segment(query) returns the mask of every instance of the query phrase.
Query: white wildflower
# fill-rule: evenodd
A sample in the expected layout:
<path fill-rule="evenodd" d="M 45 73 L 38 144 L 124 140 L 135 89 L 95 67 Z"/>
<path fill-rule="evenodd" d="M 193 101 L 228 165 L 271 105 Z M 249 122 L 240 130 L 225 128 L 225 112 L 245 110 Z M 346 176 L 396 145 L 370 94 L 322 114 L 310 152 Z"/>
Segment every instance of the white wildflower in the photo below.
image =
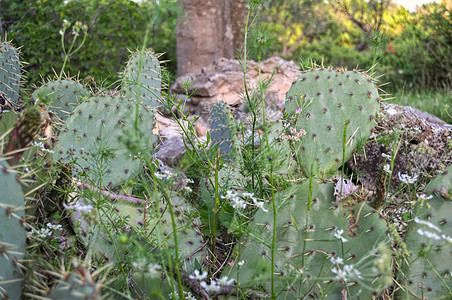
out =
<path fill-rule="evenodd" d="M 233 208 L 239 209 L 243 209 L 246 208 L 246 202 L 243 200 L 239 199 L 235 199 L 235 202 L 233 198 L 234 205 L 233 203 Z"/>
<path fill-rule="evenodd" d="M 383 169 L 384 171 L 390 174 L 391 172 L 392 174 L 391 168 L 392 167 L 388 164 L 386 164 Z"/>
<path fill-rule="evenodd" d="M 223 285 L 230 285 L 234 283 L 234 279 L 230 279 L 226 276 L 223 276 L 222 278 L 218 280 L 218 284 Z"/>
<path fill-rule="evenodd" d="M 244 265 L 245 265 L 246 261 L 244 260 L 242 260 L 238 262 L 238 266 L 241 267 Z"/>
<path fill-rule="evenodd" d="M 391 155 L 385 154 L 387 153 L 382 153 L 382 157 L 389 159 L 391 159 Z"/>
<path fill-rule="evenodd" d="M 342 239 L 340 240 L 344 243 L 348 241 L 347 239 L 342 236 L 342 234 L 345 232 L 343 231 L 345 230 L 342 229 L 338 230 L 334 233 L 334 237 L 338 238 L 336 239 Z"/>
<path fill-rule="evenodd" d="M 268 210 L 264 208 L 264 204 L 266 204 L 262 201 L 257 201 L 253 204 L 255 204 L 257 208 L 261 209 L 265 212 L 268 212 Z"/>
<path fill-rule="evenodd" d="M 156 278 L 160 276 L 160 270 L 163 268 L 158 264 L 151 263 L 147 265 L 147 270 L 151 277 L 152 278 Z"/>
<path fill-rule="evenodd" d="M 433 197 L 432 195 L 428 196 L 425 194 L 420 194 L 422 195 L 417 195 L 417 198 L 420 200 L 429 200 L 433 198 Z"/>
<path fill-rule="evenodd" d="M 223 199 L 232 200 L 233 202 L 235 198 L 236 200 L 238 196 L 236 192 L 232 190 L 228 190 L 226 193 L 226 195 L 220 197 Z"/>
<path fill-rule="evenodd" d="M 210 292 L 216 292 L 220 290 L 221 286 L 214 280 L 213 279 L 209 285 L 204 281 L 201 281 L 200 283 L 201 287 Z"/>
<path fill-rule="evenodd" d="M 205 277 L 206 279 L 208 274 L 205 270 L 201 275 L 198 269 L 194 270 L 194 274 L 193 275 L 189 275 L 189 276 L 190 279 L 194 279 L 200 281 L 205 279 Z"/>
<path fill-rule="evenodd" d="M 418 177 L 419 176 L 415 173 L 412 177 L 407 174 L 400 174 L 400 172 L 399 171 L 398 176 L 400 180 L 400 181 L 406 184 L 412 184 L 417 181 Z"/>
<path fill-rule="evenodd" d="M 343 258 L 339 257 L 332 256 L 330 259 L 331 263 L 334 264 L 343 264 Z"/>
<path fill-rule="evenodd" d="M 185 186 L 184 189 L 187 193 L 191 193 L 192 191 L 192 190 L 189 186 Z"/>

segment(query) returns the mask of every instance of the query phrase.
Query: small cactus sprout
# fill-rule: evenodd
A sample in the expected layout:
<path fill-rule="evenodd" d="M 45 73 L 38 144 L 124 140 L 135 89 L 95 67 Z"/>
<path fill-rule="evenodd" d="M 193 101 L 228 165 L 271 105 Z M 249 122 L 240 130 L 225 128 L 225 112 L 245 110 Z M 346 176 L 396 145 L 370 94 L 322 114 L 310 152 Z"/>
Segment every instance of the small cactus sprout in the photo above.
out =
<path fill-rule="evenodd" d="M 368 138 L 375 124 L 374 117 L 379 112 L 378 90 L 372 81 L 368 80 L 368 76 L 362 73 L 349 71 L 337 71 L 321 68 L 303 72 L 299 79 L 293 84 L 286 96 L 285 109 L 289 121 L 297 130 L 304 129 L 307 137 L 295 144 L 295 152 L 306 176 L 313 175 L 322 177 L 338 168 L 343 162 L 343 145 L 346 144 L 344 161 L 350 158 L 360 141 Z M 325 123 L 329 126 L 319 126 Z M 324 151 L 329 148 L 332 151 Z M 298 112 L 303 109 L 303 113 Z M 300 148 L 304 146 L 304 151 Z"/>
<path fill-rule="evenodd" d="M 0 299 L 21 299 L 23 276 L 23 268 L 22 264 L 24 260 L 25 252 L 26 234 L 24 224 L 24 219 L 25 215 L 24 210 L 24 196 L 20 185 L 17 180 L 15 170 L 7 164 L 4 157 L 0 156 L 0 250 Z"/>
<path fill-rule="evenodd" d="M 138 51 L 132 54 L 127 64 L 124 72 L 123 81 L 121 89 L 126 98 L 139 101 L 145 105 L 154 108 L 158 106 L 161 94 L 161 77 L 160 64 L 158 59 L 152 51 L 147 50 L 145 51 Z"/>
<path fill-rule="evenodd" d="M 415 210 L 409 231 L 405 241 L 407 248 L 411 253 L 404 262 L 398 276 L 399 280 L 405 288 L 398 290 L 398 296 L 402 299 L 418 299 L 424 297 L 430 299 L 452 299 L 452 262 L 451 258 L 452 248 L 452 219 L 451 215 L 452 207 L 452 202 L 448 198 L 452 191 L 452 166 L 449 166 L 444 173 L 439 175 L 428 184 L 425 193 L 418 197 L 425 201 L 419 201 Z"/>
<path fill-rule="evenodd" d="M 220 152 L 220 156 L 225 159 L 227 158 L 231 161 L 231 154 L 234 149 L 234 139 L 236 132 L 235 124 L 232 116 L 226 104 L 219 102 L 214 103 L 210 112 L 209 119 L 210 127 L 210 134 L 213 146 L 218 145 Z"/>

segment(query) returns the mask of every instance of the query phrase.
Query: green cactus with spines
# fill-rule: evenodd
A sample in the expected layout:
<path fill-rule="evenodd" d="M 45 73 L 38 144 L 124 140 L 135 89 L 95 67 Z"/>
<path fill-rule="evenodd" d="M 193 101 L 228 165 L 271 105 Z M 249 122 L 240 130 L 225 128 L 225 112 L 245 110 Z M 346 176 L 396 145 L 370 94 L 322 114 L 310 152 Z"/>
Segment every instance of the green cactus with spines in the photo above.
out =
<path fill-rule="evenodd" d="M 348 71 L 319 68 L 303 72 L 299 78 L 295 81 L 286 96 L 285 111 L 287 120 L 298 130 L 306 130 L 306 135 L 294 148 L 303 171 L 307 178 L 311 175 L 323 177 L 332 172 L 348 160 L 359 143 L 369 137 L 372 129 L 376 124 L 375 119 L 380 107 L 378 89 L 370 77 L 357 71 Z M 343 157 L 344 138 L 346 142 L 345 157 Z"/>
<path fill-rule="evenodd" d="M 220 152 L 220 157 L 221 157 L 230 161 L 233 159 L 231 155 L 236 148 L 235 145 L 235 137 L 237 130 L 233 118 L 227 105 L 222 102 L 215 102 L 212 106 L 209 116 L 210 134 L 211 141 L 213 146 L 218 145 Z"/>
<path fill-rule="evenodd" d="M 5 299 L 21 299 L 22 289 L 23 275 L 21 267 L 23 263 L 25 255 L 26 233 L 25 229 L 24 196 L 19 182 L 18 182 L 15 170 L 6 163 L 5 158 L 0 156 L 0 229 L 0 254 L 0 284 L 0 298 Z"/>
<path fill-rule="evenodd" d="M 402 264 L 397 277 L 399 282 L 403 288 L 398 290 L 398 298 L 403 299 L 417 299 L 424 297 L 431 299 L 452 299 L 452 263 L 451 259 L 452 249 L 452 219 L 451 215 L 452 207 L 452 202 L 450 198 L 452 178 L 452 166 L 449 166 L 443 174 L 439 174 L 435 179 L 430 182 L 425 191 L 425 195 L 433 198 L 416 203 L 413 219 L 409 228 L 405 241 L 407 248 L 411 253 Z"/>
<path fill-rule="evenodd" d="M 344 288 L 351 298 L 369 299 L 380 292 L 392 282 L 391 253 L 388 248 L 389 241 L 386 235 L 386 222 L 380 218 L 379 214 L 365 203 L 344 205 L 340 208 L 333 195 L 334 186 L 313 181 L 311 186 L 306 180 L 303 184 L 293 186 L 276 194 L 275 198 L 277 210 L 276 242 L 274 266 L 276 293 L 277 299 L 297 299 L 316 294 L 327 299 L 340 299 Z M 235 263 L 232 268 L 227 267 L 223 274 L 232 277 L 239 276 L 242 288 L 246 287 L 245 283 L 252 282 L 254 286 L 262 286 L 266 293 L 270 293 L 270 268 L 271 264 L 272 224 L 269 220 L 272 213 L 271 209 L 267 212 L 258 210 L 248 230 L 251 234 L 242 243 L 234 258 Z M 308 197 L 310 188 L 312 191 L 312 203 L 309 210 Z M 242 260 L 246 263 L 240 267 L 237 263 Z M 256 266 L 262 266 L 257 273 Z M 345 232 L 340 236 L 341 229 Z M 332 262 L 333 257 L 338 263 Z"/>
<path fill-rule="evenodd" d="M 7 42 L 2 42 L 0 46 L 0 94 L 3 94 L 10 103 L 15 106 L 20 106 L 19 99 L 19 95 L 21 79 L 21 75 L 19 54 L 17 50 L 11 43 Z"/>
<path fill-rule="evenodd" d="M 79 265 L 75 269 L 75 271 L 71 272 L 66 272 L 62 274 L 58 274 L 59 280 L 57 284 L 51 291 L 49 295 L 43 299 L 62 300 L 79 300 L 88 299 L 92 300 L 97 299 L 106 299 L 101 294 L 102 283 L 93 279 L 91 275 L 89 270 Z"/>
<path fill-rule="evenodd" d="M 137 107 L 136 102 L 122 97 L 102 96 L 96 96 L 88 99 L 76 107 L 73 112 L 68 118 L 58 138 L 59 147 L 55 149 L 55 159 L 65 163 L 75 161 L 73 168 L 75 174 L 86 174 L 96 185 L 100 185 L 102 180 L 102 186 L 115 186 L 137 175 L 142 168 L 143 164 L 137 157 L 131 155 L 128 148 L 119 139 L 134 132 L 134 120 L 133 116 Z M 139 115 L 138 126 L 142 140 L 140 147 L 143 155 L 152 150 L 149 145 L 155 143 L 156 138 L 152 131 L 154 124 L 154 112 L 148 107 L 138 104 Z"/>
<path fill-rule="evenodd" d="M 63 79 L 65 80 L 49 81 L 34 91 L 32 95 L 32 99 L 38 99 L 46 103 L 51 111 L 58 116 L 61 121 L 63 121 L 72 113 L 73 109 L 85 99 L 89 97 L 90 93 L 85 89 L 83 85 L 78 82 L 71 79 Z"/>
<path fill-rule="evenodd" d="M 156 108 L 159 104 L 161 93 L 161 70 L 158 58 L 153 52 L 149 50 L 139 51 L 132 54 L 125 68 L 123 76 L 123 81 L 121 89 L 122 93 L 129 99 L 138 100 L 144 104 L 152 108 Z M 138 91 L 140 91 L 140 95 L 138 95 Z"/>

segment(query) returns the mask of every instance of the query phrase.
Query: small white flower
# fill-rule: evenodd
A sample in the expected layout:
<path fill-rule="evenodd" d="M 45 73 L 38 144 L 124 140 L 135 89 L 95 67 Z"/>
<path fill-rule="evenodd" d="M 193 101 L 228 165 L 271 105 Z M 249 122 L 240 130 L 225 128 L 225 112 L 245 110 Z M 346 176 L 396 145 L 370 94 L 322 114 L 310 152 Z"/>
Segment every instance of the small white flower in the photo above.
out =
<path fill-rule="evenodd" d="M 238 199 L 235 202 L 234 200 L 233 208 L 239 209 L 243 209 L 246 208 L 246 202 L 244 200 Z"/>
<path fill-rule="evenodd" d="M 400 181 L 406 184 L 412 184 L 417 181 L 418 177 L 419 176 L 415 173 L 412 177 L 407 174 L 400 174 L 400 172 L 399 171 L 398 176 L 400 180 Z"/>
<path fill-rule="evenodd" d="M 187 185 L 188 184 L 194 184 L 194 181 L 192 179 L 188 178 L 186 180 Z"/>
<path fill-rule="evenodd" d="M 391 159 L 391 156 L 385 153 L 382 153 L 382 157 L 389 159 Z"/>
<path fill-rule="evenodd" d="M 347 239 L 342 236 L 342 234 L 345 232 L 343 231 L 345 230 L 342 229 L 338 230 L 334 233 L 334 237 L 338 238 L 336 239 L 342 239 L 340 240 L 344 243 L 348 241 Z"/>
<path fill-rule="evenodd" d="M 237 199 L 237 194 L 236 192 L 232 190 L 228 190 L 226 194 L 226 195 L 220 197 L 223 199 L 232 200 Z"/>
<path fill-rule="evenodd" d="M 222 278 L 218 280 L 218 284 L 223 285 L 230 285 L 234 283 L 234 279 L 230 279 L 226 276 L 223 276 Z"/>
<path fill-rule="evenodd" d="M 149 274 L 150 274 L 151 278 L 155 278 L 160 276 L 160 270 L 163 268 L 158 264 L 151 263 L 147 265 L 147 269 Z"/>
<path fill-rule="evenodd" d="M 241 267 L 247 262 L 244 260 L 242 260 L 238 262 L 238 266 Z"/>
<path fill-rule="evenodd" d="M 189 186 L 185 186 L 184 189 L 187 193 L 191 193 L 192 191 L 192 190 Z"/>
<path fill-rule="evenodd" d="M 332 256 L 330 259 L 331 263 L 334 264 L 343 264 L 343 258 L 339 257 Z"/>
<path fill-rule="evenodd" d="M 201 275 L 198 269 L 194 270 L 194 275 L 189 275 L 190 280 L 191 279 L 194 279 L 200 281 L 205 279 L 205 277 L 206 279 L 208 274 L 205 270 Z"/>
<path fill-rule="evenodd" d="M 264 208 L 264 204 L 266 204 L 262 201 L 256 201 L 255 204 L 257 208 L 258 206 L 258 208 L 263 210 L 264 212 L 268 212 L 268 210 Z"/>
<path fill-rule="evenodd" d="M 220 290 L 221 286 L 214 280 L 212 280 L 209 286 L 205 281 L 201 281 L 200 283 L 201 287 L 202 287 L 206 290 L 210 292 L 216 292 Z"/>
<path fill-rule="evenodd" d="M 429 200 L 433 198 L 433 195 L 428 196 L 425 194 L 420 194 L 422 195 L 417 195 L 417 198 L 421 200 Z"/>
<path fill-rule="evenodd" d="M 336 274 L 336 279 L 339 280 L 344 280 L 346 282 L 347 280 L 346 275 L 347 277 L 347 273 L 343 270 L 339 269 L 335 267 L 334 266 L 331 270 L 332 273 Z"/>
<path fill-rule="evenodd" d="M 384 171 L 390 174 L 391 172 L 392 174 L 391 168 L 389 164 L 386 164 L 383 169 Z"/>

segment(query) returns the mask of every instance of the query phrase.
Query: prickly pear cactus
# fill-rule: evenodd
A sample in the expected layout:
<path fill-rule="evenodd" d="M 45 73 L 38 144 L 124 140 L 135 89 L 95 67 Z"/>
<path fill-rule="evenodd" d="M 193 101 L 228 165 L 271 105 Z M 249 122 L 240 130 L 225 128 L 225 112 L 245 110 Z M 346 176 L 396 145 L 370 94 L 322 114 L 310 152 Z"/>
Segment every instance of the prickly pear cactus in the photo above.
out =
<path fill-rule="evenodd" d="M 276 194 L 277 213 L 275 251 L 274 255 L 275 295 L 278 299 L 301 299 L 308 298 L 343 299 L 343 293 L 348 294 L 347 299 L 370 299 L 392 282 L 391 254 L 388 248 L 389 241 L 386 235 L 387 226 L 384 220 L 380 219 L 379 214 L 365 203 L 359 203 L 351 207 L 339 207 L 333 195 L 334 188 L 333 184 L 321 184 L 314 181 L 312 185 L 312 204 L 308 212 L 309 182 L 294 186 L 289 189 Z M 269 208 L 269 212 L 257 211 L 251 226 L 249 238 L 239 247 L 234 266 L 225 270 L 225 276 L 240 278 L 240 282 L 251 282 L 250 287 L 262 286 L 268 295 L 271 291 L 270 279 L 271 265 L 271 250 L 273 230 L 272 212 Z"/>
<path fill-rule="evenodd" d="M 236 133 L 235 123 L 231 114 L 228 108 L 225 103 L 219 102 L 215 102 L 212 106 L 209 117 L 210 133 L 211 140 L 213 145 L 218 145 L 220 151 L 220 155 L 222 158 L 232 160 L 231 154 L 234 150 L 234 137 Z"/>
<path fill-rule="evenodd" d="M 125 68 L 122 87 L 121 89 L 126 97 L 134 100 L 138 100 L 142 103 L 153 108 L 157 107 L 158 105 L 161 94 L 161 83 L 160 64 L 157 58 L 152 51 L 147 50 L 145 51 L 138 51 L 132 54 Z"/>
<path fill-rule="evenodd" d="M 76 162 L 73 166 L 73 171 L 79 177 L 88 176 L 96 185 L 109 186 L 115 186 L 126 180 L 135 176 L 141 170 L 143 163 L 136 157 L 131 155 L 125 144 L 118 140 L 129 134 L 134 134 L 134 127 L 136 103 L 132 100 L 119 97 L 103 96 L 97 96 L 88 99 L 75 108 L 72 115 L 68 118 L 59 136 L 58 143 L 60 147 L 55 149 L 55 159 L 67 163 L 75 160 Z M 156 138 L 152 133 L 154 122 L 154 114 L 150 108 L 139 105 L 138 127 L 143 135 L 143 141 L 140 145 L 141 153 L 150 152 L 149 145 L 155 142 Z"/>
<path fill-rule="evenodd" d="M 398 275 L 399 282 L 406 288 L 399 290 L 399 296 L 403 299 L 419 299 L 423 297 L 430 299 L 452 299 L 452 226 L 452 202 L 451 198 L 452 194 L 452 165 L 446 169 L 446 172 L 436 177 L 426 188 L 426 194 L 430 199 L 424 201 L 423 206 L 418 205 L 414 214 L 414 218 L 406 239 L 407 249 L 412 252 L 403 265 Z"/>
<path fill-rule="evenodd" d="M 81 103 L 86 98 L 90 96 L 89 92 L 77 81 L 68 79 L 66 80 L 50 81 L 33 92 L 32 97 L 34 99 L 39 99 L 48 105 L 50 110 L 58 116 L 61 120 L 65 120 L 71 113 L 75 106 Z"/>
<path fill-rule="evenodd" d="M 0 94 L 3 94 L 10 103 L 16 106 L 18 105 L 21 76 L 19 55 L 17 50 L 11 43 L 7 42 L 2 42 L 0 46 Z"/>
<path fill-rule="evenodd" d="M 88 270 L 81 266 L 77 266 L 75 272 L 71 273 L 61 274 L 59 282 L 52 291 L 48 297 L 49 299 L 56 300 L 75 300 L 92 299 L 90 300 L 99 299 L 104 299 L 100 292 L 102 285 L 94 280 L 91 276 Z"/>
<path fill-rule="evenodd" d="M 24 196 L 20 185 L 16 178 L 15 171 L 5 162 L 3 157 L 0 156 L 0 250 L 0 287 L 0 299 L 21 299 L 22 290 L 23 274 L 21 268 L 23 261 L 25 252 L 26 234 L 24 226 Z"/>
<path fill-rule="evenodd" d="M 285 110 L 287 114 L 287 118 L 298 131 L 304 129 L 306 133 L 301 142 L 297 143 L 295 149 L 299 161 L 305 175 L 322 176 L 336 169 L 350 158 L 357 145 L 368 138 L 375 123 L 375 119 L 380 107 L 378 89 L 369 77 L 362 73 L 355 71 L 342 71 L 321 68 L 303 72 L 299 78 L 293 84 L 286 96 Z M 343 157 L 343 147 L 346 143 L 345 157 Z M 346 130 L 346 134 L 344 138 L 344 130 Z"/>

